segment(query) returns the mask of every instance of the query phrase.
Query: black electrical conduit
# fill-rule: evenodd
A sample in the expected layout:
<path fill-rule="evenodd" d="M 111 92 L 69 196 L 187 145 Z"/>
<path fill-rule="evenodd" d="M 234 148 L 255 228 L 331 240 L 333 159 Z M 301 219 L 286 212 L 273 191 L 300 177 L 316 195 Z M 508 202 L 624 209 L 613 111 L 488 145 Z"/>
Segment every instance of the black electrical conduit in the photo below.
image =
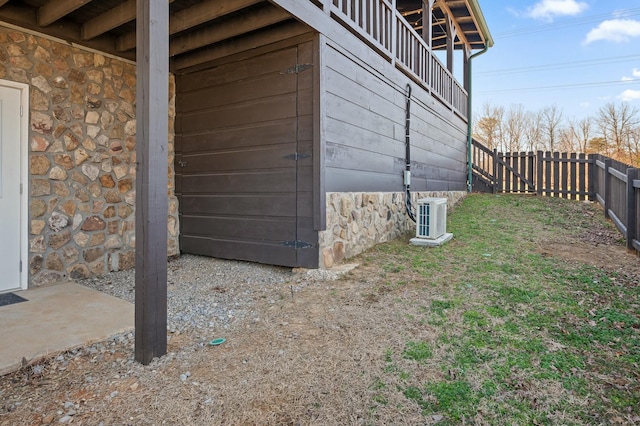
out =
<path fill-rule="evenodd" d="M 410 129 L 411 119 L 410 114 L 412 89 L 410 84 L 407 84 L 406 91 L 406 110 L 405 133 L 405 170 L 404 174 L 405 196 L 405 208 L 408 215 L 413 222 L 416 222 L 413 205 L 412 205 L 410 188 L 411 166 L 410 154 L 411 149 L 410 142 Z"/>

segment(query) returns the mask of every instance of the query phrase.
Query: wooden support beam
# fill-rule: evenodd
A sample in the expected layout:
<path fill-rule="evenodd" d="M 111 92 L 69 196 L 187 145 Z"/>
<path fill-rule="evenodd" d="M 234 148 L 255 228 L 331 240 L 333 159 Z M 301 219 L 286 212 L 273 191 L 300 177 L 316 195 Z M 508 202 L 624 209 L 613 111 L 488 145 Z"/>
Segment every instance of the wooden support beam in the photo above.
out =
<path fill-rule="evenodd" d="M 451 10 L 447 4 L 444 0 L 436 0 L 436 3 L 440 9 L 444 12 L 445 16 L 450 17 L 451 22 L 455 28 L 456 35 L 460 40 L 463 44 L 469 46 L 470 49 L 471 46 L 465 35 L 465 34 L 460 25 L 453 17 L 454 16 Z M 455 37 L 453 37 L 454 41 L 455 43 Z"/>
<path fill-rule="evenodd" d="M 81 36 L 83 40 L 89 40 L 112 29 L 131 21 L 133 21 L 136 17 L 136 0 L 129 0 L 91 19 L 83 24 L 82 27 Z"/>
<path fill-rule="evenodd" d="M 262 2 L 264 0 L 236 0 L 232 2 L 225 0 L 207 0 L 202 3 L 196 5 L 182 10 L 170 16 L 169 34 L 172 35 L 199 25 L 245 8 Z M 132 32 L 118 37 L 117 46 L 118 51 L 127 51 L 135 48 L 136 42 L 136 33 Z"/>
<path fill-rule="evenodd" d="M 50 25 L 44 28 L 38 25 L 35 9 L 28 7 L 23 3 L 10 1 L 0 8 L 0 21 L 28 30 L 63 40 L 72 45 L 76 44 L 131 60 L 135 60 L 135 54 L 132 52 L 126 52 L 120 53 L 115 50 L 115 37 L 109 34 L 104 34 L 91 40 L 81 40 L 80 36 L 81 30 L 81 25 L 63 17 L 54 25 Z"/>
<path fill-rule="evenodd" d="M 54 1 L 49 1 L 37 9 L 37 17 L 38 25 L 44 27 L 49 25 L 61 18 L 87 4 L 93 0 L 58 0 Z"/>
<path fill-rule="evenodd" d="M 311 1 L 291 0 L 268 0 L 272 3 L 287 11 L 294 17 L 312 28 L 318 32 L 323 33 L 331 38 L 335 34 L 325 34 L 329 31 L 332 33 L 336 32 L 327 30 L 332 27 L 335 21 L 329 17 L 329 13 L 325 13 L 324 16 L 318 16 L 318 8 Z"/>
<path fill-rule="evenodd" d="M 168 27 L 169 13 L 168 2 L 155 0 L 137 0 L 137 132 L 136 151 L 137 159 L 136 190 L 136 222 L 135 317 L 135 359 L 143 364 L 149 364 L 153 358 L 167 354 L 167 222 L 168 208 L 167 185 L 168 153 L 168 48 L 169 42 Z"/>
<path fill-rule="evenodd" d="M 86 22 L 82 25 L 81 38 L 84 40 L 89 40 L 115 28 L 136 19 L 136 0 L 129 0 L 97 16 Z M 168 0 L 168 3 L 171 3 L 175 0 Z"/>
<path fill-rule="evenodd" d="M 9 1 L 10 0 L 0 0 L 0 7 L 1 7 Z"/>
<path fill-rule="evenodd" d="M 446 29 L 447 35 L 446 39 L 447 53 L 447 68 L 453 75 L 454 61 L 454 44 L 456 36 L 456 29 L 453 23 L 453 18 L 449 15 L 447 15 L 447 22 Z"/>
<path fill-rule="evenodd" d="M 431 50 L 432 44 L 433 30 L 432 26 L 433 14 L 433 7 L 436 0 L 423 0 L 422 17 L 422 26 L 423 28 L 422 33 L 423 39 Z"/>
<path fill-rule="evenodd" d="M 289 19 L 292 16 L 287 12 L 278 8 L 266 8 L 250 15 L 227 21 L 218 25 L 204 28 L 191 33 L 176 37 L 170 44 L 169 55 L 173 56 L 215 43 L 225 39 L 237 36 L 269 26 Z"/>
<path fill-rule="evenodd" d="M 180 71 L 213 61 L 220 58 L 225 57 L 241 52 L 251 50 L 310 32 L 310 29 L 300 22 L 292 21 L 265 32 L 257 32 L 226 42 L 222 42 L 196 51 L 192 53 L 188 53 L 181 55 L 174 59 L 173 64 L 174 71 Z"/>

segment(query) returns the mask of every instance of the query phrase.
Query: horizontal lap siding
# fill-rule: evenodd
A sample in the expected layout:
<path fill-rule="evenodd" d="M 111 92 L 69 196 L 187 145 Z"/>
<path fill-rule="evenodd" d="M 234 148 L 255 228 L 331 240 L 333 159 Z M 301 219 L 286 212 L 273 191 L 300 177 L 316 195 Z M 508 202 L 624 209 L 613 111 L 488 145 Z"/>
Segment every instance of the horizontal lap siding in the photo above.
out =
<path fill-rule="evenodd" d="M 298 226 L 310 223 L 309 239 L 317 238 L 311 224 L 312 160 L 308 158 L 296 161 L 289 158 L 297 152 L 305 151 L 312 152 L 312 104 L 309 99 L 314 82 L 299 83 L 297 74 L 283 72 L 297 64 L 299 51 L 296 46 L 255 57 L 220 65 L 215 68 L 181 76 L 177 80 L 178 96 L 176 130 L 176 187 L 180 202 L 182 251 L 224 258 L 247 260 L 298 267 L 297 249 L 283 245 L 284 241 L 299 240 Z M 313 259 L 317 265 L 317 248 Z"/>
<path fill-rule="evenodd" d="M 405 167 L 405 87 L 410 80 L 390 64 L 382 60 L 364 63 L 353 58 L 344 46 L 337 46 L 330 42 L 324 50 L 323 63 L 324 98 L 322 104 L 324 115 L 325 189 L 330 192 L 369 191 L 398 191 L 403 189 L 403 171 Z M 437 101 L 428 93 L 411 82 L 413 92 L 411 106 L 411 128 L 412 190 L 419 191 L 464 190 L 466 183 L 466 123 Z"/>

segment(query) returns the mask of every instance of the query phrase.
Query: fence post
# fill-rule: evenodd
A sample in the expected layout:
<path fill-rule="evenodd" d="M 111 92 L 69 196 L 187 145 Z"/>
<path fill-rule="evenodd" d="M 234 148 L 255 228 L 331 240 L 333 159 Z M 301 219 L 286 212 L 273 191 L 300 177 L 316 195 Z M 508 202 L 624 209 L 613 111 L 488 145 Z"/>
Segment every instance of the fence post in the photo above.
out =
<path fill-rule="evenodd" d="M 626 240 L 628 249 L 633 250 L 634 248 L 633 241 L 638 238 L 637 231 L 637 215 L 638 213 L 635 193 L 634 180 L 640 178 L 640 169 L 628 168 L 627 171 L 627 225 L 627 231 Z"/>
<path fill-rule="evenodd" d="M 496 194 L 497 190 L 498 180 L 497 181 L 498 165 L 498 154 L 497 149 L 493 149 L 493 178 L 492 193 Z"/>
<path fill-rule="evenodd" d="M 588 177 L 588 199 L 593 202 L 596 198 L 595 191 L 595 185 L 597 173 L 597 166 L 595 162 L 596 160 L 595 154 L 588 154 L 588 161 L 587 165 L 588 169 L 587 171 Z"/>
<path fill-rule="evenodd" d="M 606 218 L 610 218 L 609 214 L 611 185 L 611 176 L 609 172 L 609 169 L 611 165 L 611 159 L 605 156 L 604 165 L 604 186 L 603 190 L 604 192 L 603 196 L 604 202 L 604 213 Z"/>
<path fill-rule="evenodd" d="M 542 196 L 543 180 L 543 152 L 541 151 L 537 151 L 537 173 L 536 188 L 536 192 L 538 196 Z"/>

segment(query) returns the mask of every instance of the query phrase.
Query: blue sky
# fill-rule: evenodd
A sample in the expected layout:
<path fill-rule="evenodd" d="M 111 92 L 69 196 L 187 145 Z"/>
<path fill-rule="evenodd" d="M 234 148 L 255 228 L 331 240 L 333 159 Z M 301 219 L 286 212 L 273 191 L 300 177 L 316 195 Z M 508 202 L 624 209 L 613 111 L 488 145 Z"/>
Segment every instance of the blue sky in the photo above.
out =
<path fill-rule="evenodd" d="M 486 53 L 473 60 L 474 115 L 481 110 L 483 104 L 501 105 L 522 104 L 526 110 L 535 111 L 555 103 L 562 111 L 565 118 L 582 118 L 589 115 L 595 115 L 600 107 L 609 102 L 629 102 L 640 109 L 640 0 L 527 0 L 511 1 L 479 0 L 496 45 Z"/>

